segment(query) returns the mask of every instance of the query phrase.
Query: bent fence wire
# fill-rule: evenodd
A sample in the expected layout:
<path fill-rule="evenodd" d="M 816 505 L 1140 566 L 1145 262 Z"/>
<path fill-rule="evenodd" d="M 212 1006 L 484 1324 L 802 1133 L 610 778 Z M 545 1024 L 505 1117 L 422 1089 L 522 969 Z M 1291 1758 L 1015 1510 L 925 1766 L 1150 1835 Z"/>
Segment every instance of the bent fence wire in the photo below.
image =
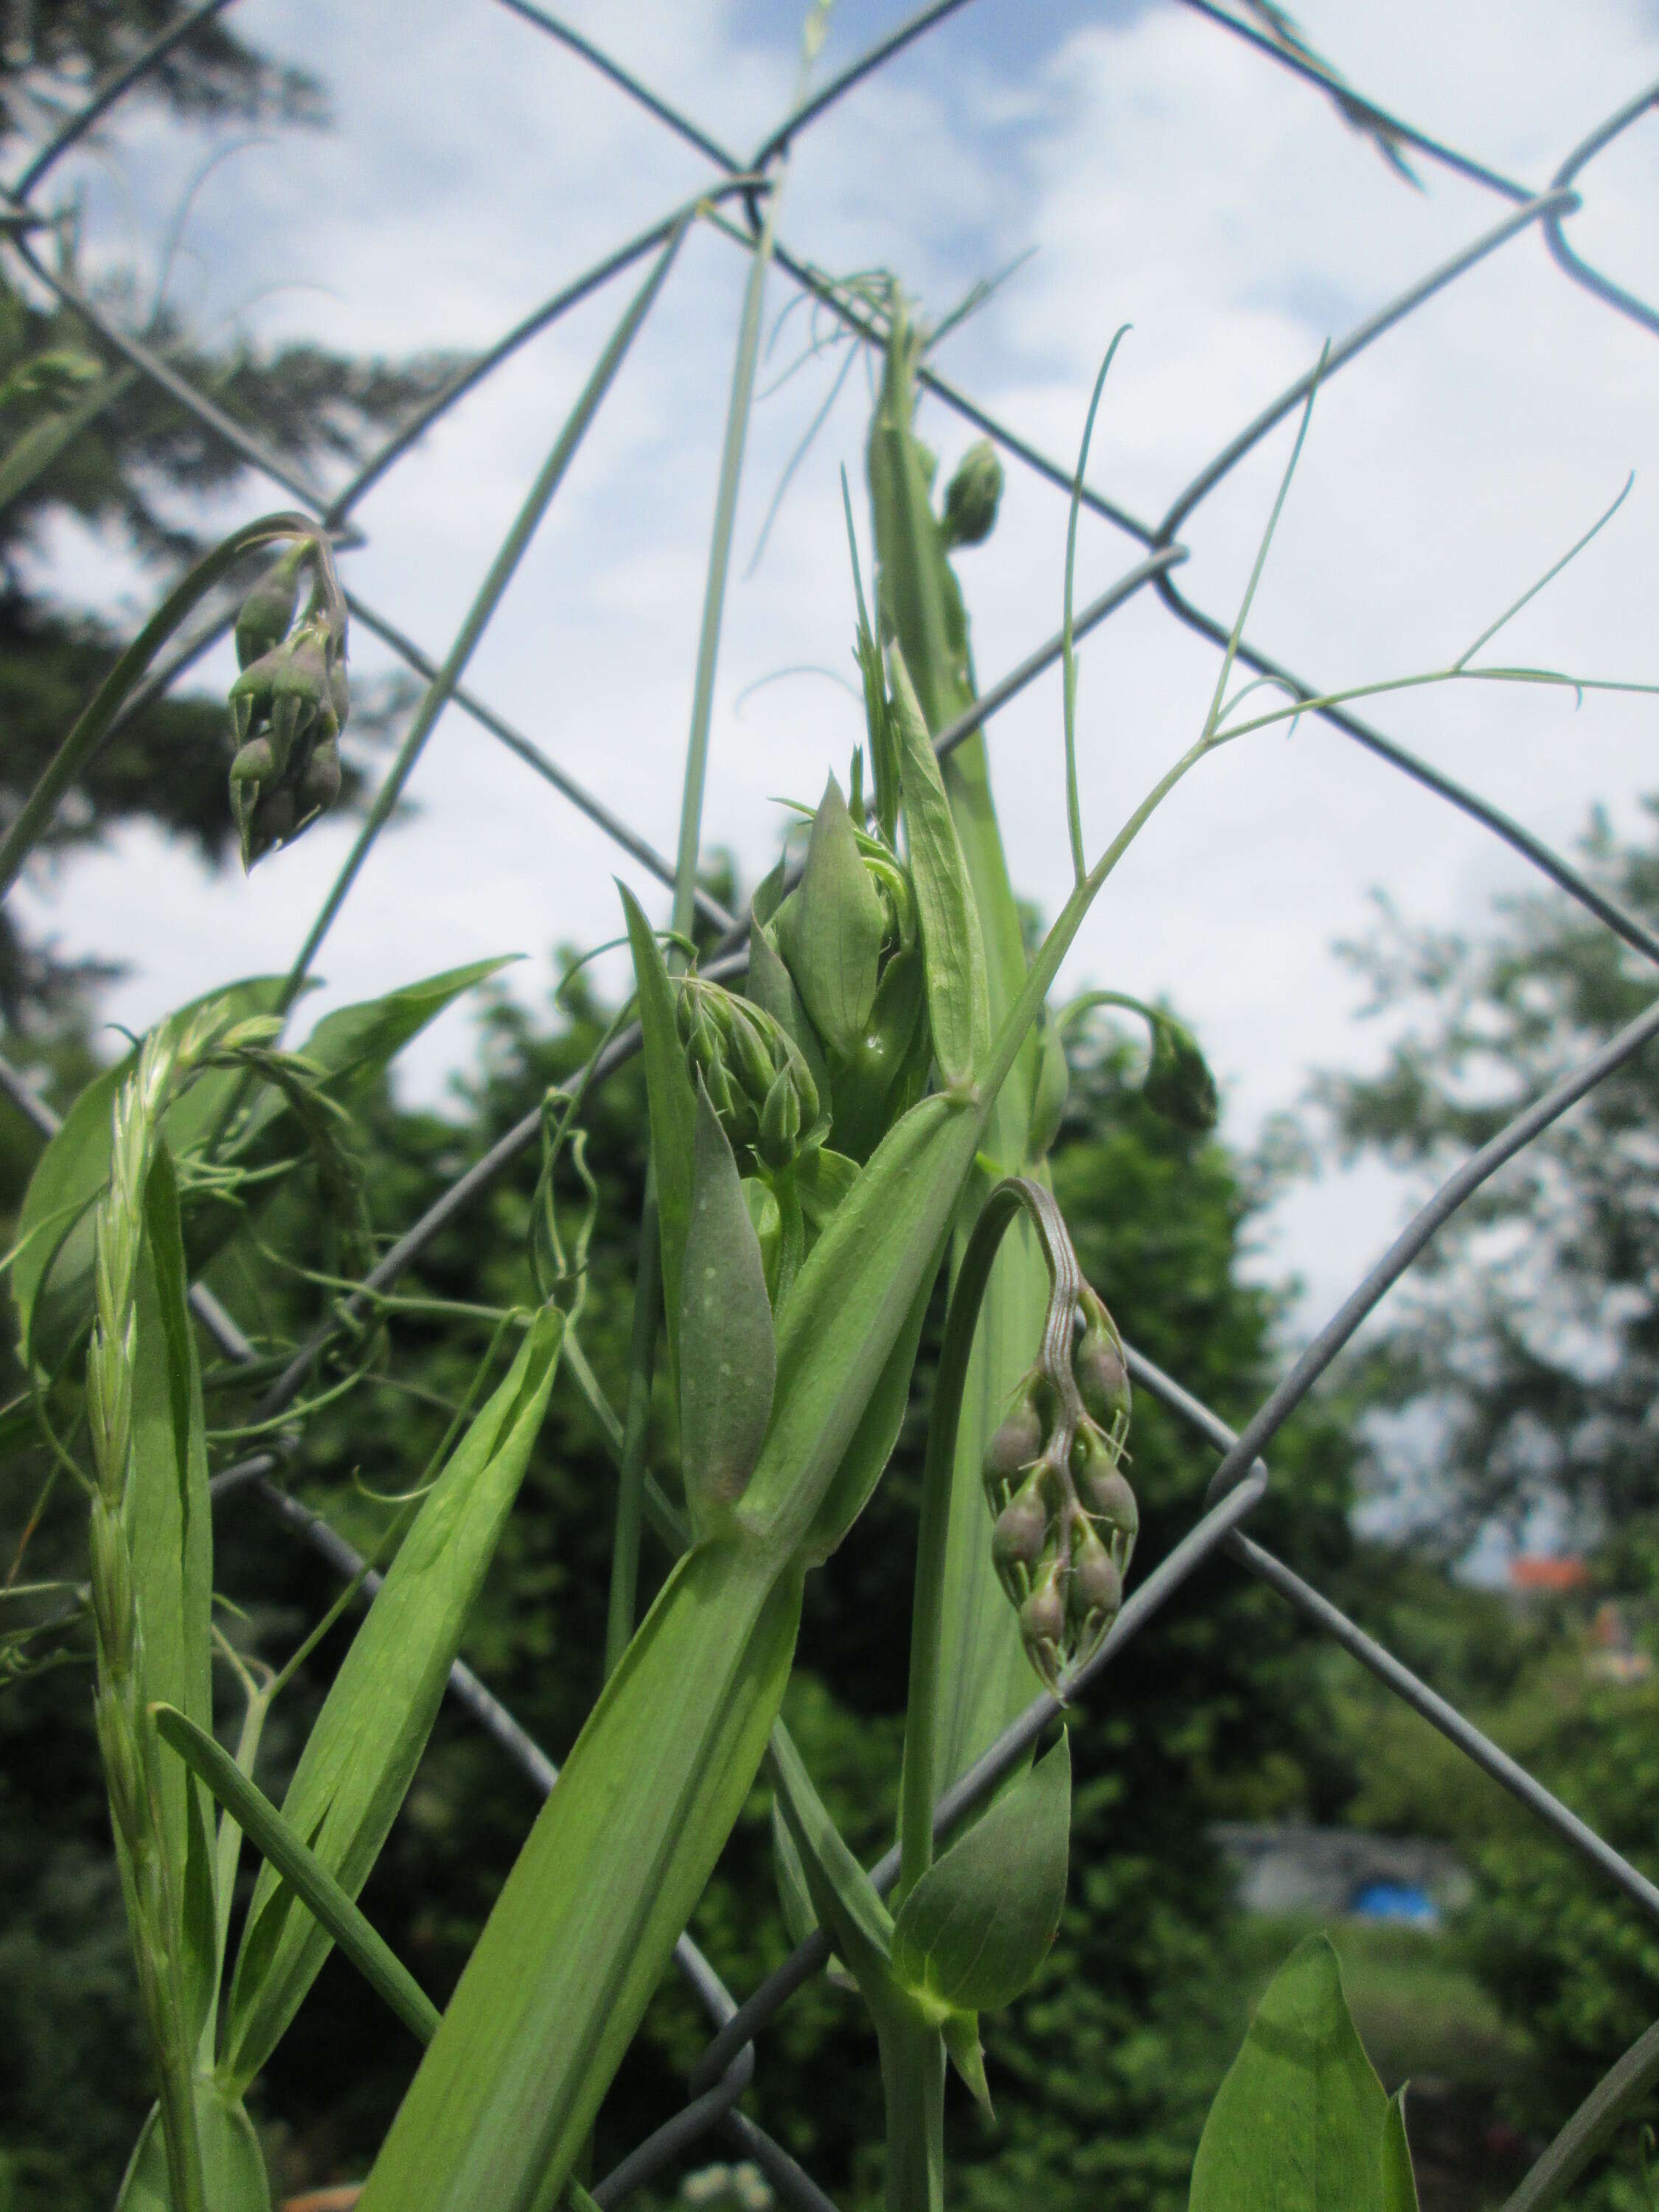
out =
<path fill-rule="evenodd" d="M 30 276 L 248 464 L 313 512 L 343 547 L 362 543 L 351 511 L 431 423 L 566 311 L 654 252 L 667 256 L 687 220 L 706 221 L 744 252 L 763 248 L 763 210 L 793 140 L 903 48 L 939 27 L 969 0 L 934 0 L 787 115 L 745 161 L 553 12 L 525 0 L 497 3 L 569 51 L 703 156 L 714 173 L 694 204 L 672 209 L 533 310 L 439 392 L 332 497 L 326 496 L 36 252 L 30 234 L 45 223 L 34 198 L 54 167 L 143 77 L 231 0 L 207 0 L 102 86 L 33 156 L 11 189 L 0 187 L 0 236 Z M 1659 1031 L 1658 1001 L 1471 1158 L 1420 1211 L 1237 1435 L 1173 1379 L 1132 1352 L 1133 1377 L 1221 1455 L 1206 1514 L 1128 1599 L 1109 1637 L 1069 1688 L 1079 1698 L 1211 1554 L 1222 1551 L 1326 1632 L 1653 1920 L 1659 1921 L 1659 1889 L 1436 1692 L 1245 1532 L 1271 1478 L 1260 1454 L 1382 1297 L 1479 1184 Z M 1082 503 L 1138 542 L 1146 555 L 1077 619 L 1079 637 L 1149 585 L 1179 623 L 1224 647 L 1228 628 L 1182 595 L 1173 573 L 1187 556 L 1176 533 L 1238 462 L 1308 394 L 1427 300 L 1535 226 L 1563 274 L 1618 313 L 1659 335 L 1659 310 L 1595 270 L 1569 243 L 1562 224 L 1580 204 L 1577 183 L 1598 154 L 1659 101 L 1659 83 L 1639 92 L 1565 155 L 1543 188 L 1504 176 L 1367 100 L 1267 28 L 1204 0 L 1176 0 L 1304 82 L 1396 161 L 1406 154 L 1446 168 L 1507 204 L 1494 224 L 1351 331 L 1211 459 L 1153 523 L 1085 486 Z M 593 2188 L 599 2204 L 614 2207 L 717 2127 L 758 2164 L 781 2197 L 803 2212 L 834 2212 L 822 2189 L 737 2106 L 757 2068 L 756 2038 L 828 1954 L 821 1934 L 805 1943 L 739 2004 L 688 1936 L 675 1956 L 714 2032 L 689 2078 L 687 2103 Z M 429 731 L 437 707 L 451 700 L 666 885 L 676 866 L 463 682 L 456 651 L 441 665 L 356 593 L 351 614 L 439 691 L 418 720 Z M 1311 711 L 1493 832 L 1641 954 L 1659 965 L 1659 937 L 1517 823 L 1340 706 Z M 1659 2028 L 1652 2028 L 1620 2059 L 1510 2199 L 1504 2212 L 1521 2212 L 1555 2195 L 1659 2073 Z M 362 1563 L 337 1532 L 278 1483 L 301 1443 L 290 1434 L 216 1476 L 216 1498 L 249 1492 L 348 1579 Z M 386 1251 L 362 1287 L 382 1291 L 540 1134 L 539 1111 L 510 1129 Z M 995 1788 L 1060 1709 L 1045 1694 L 939 1801 L 935 1827 L 944 1833 Z M 456 1664 L 450 1689 L 538 1792 L 554 1786 L 555 1765 L 469 1669 Z M 1069 495 L 1073 470 L 1039 451 L 925 364 L 921 383 L 1013 459 Z M 871 308 L 776 240 L 771 258 L 866 346 L 884 337 Z M 935 740 L 942 752 L 984 723 L 1060 655 L 1058 635 L 1039 647 Z M 261 1417 L 278 1415 L 296 1397 L 314 1362 L 355 1310 L 349 1300 L 306 1341 L 261 1401 Z M 229 627 L 232 610 L 223 604 L 154 672 L 129 711 L 177 678 Z M 229 1314 L 199 1285 L 191 1295 L 198 1319 L 228 1357 L 246 1361 L 253 1352 Z M 702 915 L 726 935 L 711 974 L 741 969 L 746 924 L 699 891 Z M 1308 702 L 1321 693 L 1246 636 L 1239 657 Z M 0 1090 L 46 1133 L 57 1120 L 15 1073 L 0 1061 Z M 418 741 L 398 756 L 364 833 L 372 839 L 418 753 Z M 638 1048 L 637 1028 L 607 1043 L 587 1073 L 597 1084 Z M 884 1887 L 897 1876 L 896 1849 L 872 1871 Z M 603 398 L 604 361 L 590 389 Z"/>

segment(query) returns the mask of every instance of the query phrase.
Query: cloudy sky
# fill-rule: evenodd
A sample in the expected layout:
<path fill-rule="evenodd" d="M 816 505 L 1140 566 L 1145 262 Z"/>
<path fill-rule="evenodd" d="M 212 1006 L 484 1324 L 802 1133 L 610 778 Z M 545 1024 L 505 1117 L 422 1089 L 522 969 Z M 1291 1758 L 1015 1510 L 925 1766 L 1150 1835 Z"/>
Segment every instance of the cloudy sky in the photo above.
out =
<path fill-rule="evenodd" d="M 1414 191 L 1315 92 L 1175 0 L 975 0 L 802 139 L 788 179 L 782 235 L 830 271 L 891 269 L 937 317 L 980 278 L 1031 256 L 939 355 L 942 369 L 1067 467 L 1103 348 L 1127 321 L 1090 466 L 1096 488 L 1153 519 L 1217 449 L 1337 337 L 1502 218 L 1504 201 L 1425 162 Z M 1527 231 L 1336 376 L 1322 397 L 1251 627 L 1259 643 L 1326 686 L 1443 665 L 1565 548 L 1636 471 L 1636 492 L 1603 538 L 1507 635 L 1507 655 L 1600 675 L 1659 678 L 1659 343 L 1567 282 Z M 714 173 L 576 58 L 491 0 L 242 0 L 234 20 L 257 44 L 311 67 L 331 88 L 334 128 L 247 142 L 199 181 L 171 283 L 198 322 L 389 354 L 477 348 Z M 1473 927 L 1525 872 L 1493 838 L 1323 727 L 1256 736 L 1204 765 L 1143 836 L 1096 907 L 1063 979 L 1169 996 L 1194 1020 L 1224 1085 L 1231 1133 L 1247 1143 L 1319 1066 L 1366 1064 L 1381 1044 L 1333 943 L 1365 930 L 1373 886 L 1415 919 Z M 673 849 L 708 533 L 744 256 L 708 230 L 694 235 L 472 665 L 472 684 L 663 850 Z M 851 621 L 837 472 L 858 478 L 870 387 L 857 365 L 787 493 L 761 565 L 744 574 L 780 476 L 844 361 L 829 349 L 769 391 L 815 333 L 799 313 L 777 332 L 750 443 L 714 714 L 704 843 L 730 847 L 751 881 L 775 854 L 780 795 L 812 799 L 858 734 L 854 702 L 823 676 L 776 671 L 847 665 Z M 418 769 L 416 817 L 380 845 L 319 963 L 334 1003 L 484 953 L 524 951 L 518 988 L 541 995 L 550 949 L 613 935 L 617 868 L 665 913 L 666 895 L 455 708 Z M 1583 136 L 1659 75 L 1659 9 L 1649 0 L 1577 0 L 1569 38 L 1554 0 L 1398 0 L 1363 9 L 1310 0 L 1298 11 L 1310 40 L 1367 94 L 1508 174 L 1539 187 Z M 438 658 L 628 295 L 626 277 L 539 339 L 448 419 L 366 503 L 347 580 Z M 329 823 L 243 884 L 135 833 L 30 894 L 29 913 L 70 951 L 117 951 L 134 963 L 109 1011 L 132 1026 L 222 979 L 284 967 L 352 834 Z M 1598 800 L 1624 825 L 1659 781 L 1659 704 L 1460 685 L 1382 702 L 1378 726 L 1565 843 Z M 787 105 L 797 68 L 801 0 L 570 0 L 569 16 L 739 150 L 756 145 Z M 1095 635 L 1082 657 L 1084 818 L 1094 848 L 1199 726 L 1216 659 L 1146 594 Z M 961 562 L 983 684 L 1055 628 L 1060 601 L 1065 499 L 1014 466 L 996 537 Z M 82 191 L 92 253 L 154 266 L 206 145 L 135 108 L 57 180 Z M 1058 684 L 1047 678 L 993 725 L 993 768 L 1016 882 L 1053 912 L 1067 878 Z M 1404 1195 L 1382 1176 L 1326 1180 L 1281 1208 L 1263 1265 L 1300 1269 L 1316 1301 L 1337 1297 L 1396 1226 Z M 1626 133 L 1586 172 L 1573 241 L 1634 289 L 1659 296 L 1659 115 Z M 1290 445 L 1278 431 L 1190 519 L 1185 589 L 1230 618 Z M 41 555 L 65 593 L 144 605 L 117 550 L 65 533 Z M 896 0 L 838 0 L 822 66 L 834 69 L 901 20 Z M 1091 520 L 1079 545 L 1080 599 L 1134 562 L 1133 541 Z M 423 1045 L 408 1079 L 429 1097 L 469 1048 L 460 1016 Z M 974 433 L 932 402 L 921 423 L 949 468 Z M 287 500 L 250 483 L 226 521 Z"/>

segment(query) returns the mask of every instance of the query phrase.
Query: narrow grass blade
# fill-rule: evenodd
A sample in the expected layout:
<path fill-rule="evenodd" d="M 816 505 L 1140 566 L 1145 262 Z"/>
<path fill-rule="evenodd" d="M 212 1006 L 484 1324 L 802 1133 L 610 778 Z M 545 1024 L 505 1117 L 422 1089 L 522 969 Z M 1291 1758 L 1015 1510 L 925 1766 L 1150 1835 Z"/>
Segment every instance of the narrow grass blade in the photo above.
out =
<path fill-rule="evenodd" d="M 684 1253 L 691 1210 L 696 1100 L 676 1024 L 674 989 L 655 936 L 633 895 L 620 884 L 636 981 L 647 1085 L 661 1251 L 663 1286 L 672 1376 L 678 1376 L 678 1335 Z"/>
<path fill-rule="evenodd" d="M 948 1090 L 966 1084 L 988 1044 L 991 1024 L 988 979 L 978 915 L 965 861 L 921 709 L 901 650 L 895 645 L 891 655 L 892 694 L 905 821 L 923 941 L 928 1008 L 936 1059 Z"/>
<path fill-rule="evenodd" d="M 203 1784 L 394 2013 L 422 2044 L 429 2043 L 438 2027 L 439 2011 L 325 1867 L 231 1757 L 210 1734 L 170 1705 L 157 1705 L 153 1710 L 161 1737 Z"/>
<path fill-rule="evenodd" d="M 179 1707 L 200 1724 L 211 1723 L 212 1530 L 200 1376 L 189 1311 L 176 1185 L 167 1147 L 159 1145 L 145 1190 L 143 1243 L 138 1267 L 131 1462 L 124 1504 L 149 1694 Z M 163 1769 L 160 1784 L 160 1827 L 181 1916 L 182 1974 L 191 2014 L 187 2033 L 192 2044 L 206 2018 L 219 1967 L 208 1808 L 187 1774 Z"/>
<path fill-rule="evenodd" d="M 127 366 L 102 377 L 71 405 L 55 410 L 20 436 L 0 457 L 0 513 L 15 501 L 105 412 L 138 382 L 138 371 Z"/>
<path fill-rule="evenodd" d="M 402 1803 L 433 1723 L 469 1615 L 528 1463 L 556 1370 L 565 1320 L 556 1309 L 539 1313 L 506 1378 L 479 1413 L 422 1504 L 329 1692 L 286 1795 L 283 1814 L 349 1897 L 361 1890 Z M 327 1956 L 330 1935 L 307 1915 L 292 1912 L 293 1894 L 268 1868 L 259 1879 L 245 1926 L 229 2000 L 223 2075 L 243 2087 L 267 2060 Z"/>
<path fill-rule="evenodd" d="M 681 1437 L 685 1492 L 696 1525 L 704 1532 L 719 1527 L 739 1498 L 761 1450 L 772 1406 L 776 1374 L 773 1324 L 759 1241 L 747 1206 L 729 1141 L 699 1082 L 696 1127 L 691 1218 L 685 1246 L 680 1342 Z"/>
<path fill-rule="evenodd" d="M 679 1563 L 606 1686 L 504 1887 L 372 2172 L 359 2212 L 545 2212 L 557 2199 L 601 2100 L 753 1780 L 787 1679 L 799 1623 L 800 1577 L 738 1546 L 702 1545 Z"/>

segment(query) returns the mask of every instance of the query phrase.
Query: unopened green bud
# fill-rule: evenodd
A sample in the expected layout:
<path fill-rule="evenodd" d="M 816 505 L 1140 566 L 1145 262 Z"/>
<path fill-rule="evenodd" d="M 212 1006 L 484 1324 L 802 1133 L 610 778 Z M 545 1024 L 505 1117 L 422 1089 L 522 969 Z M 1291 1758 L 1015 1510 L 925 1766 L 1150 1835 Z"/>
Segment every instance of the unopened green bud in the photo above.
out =
<path fill-rule="evenodd" d="M 1057 1688 L 1066 1625 L 1066 1606 L 1056 1568 L 1051 1567 L 1047 1576 L 1033 1588 L 1018 1609 L 1018 1623 L 1023 1646 L 1036 1671 L 1051 1691 Z"/>
<path fill-rule="evenodd" d="M 983 543 L 994 526 L 1004 483 L 1004 471 L 999 457 L 989 440 L 980 440 L 967 450 L 946 490 L 941 528 L 947 550 Z"/>
<path fill-rule="evenodd" d="M 1121 1607 L 1122 1595 L 1121 1575 L 1101 1538 L 1085 1525 L 1085 1533 L 1074 1551 L 1066 1589 L 1066 1607 L 1075 1642 L 1073 1657 L 1079 1664 L 1089 1657 Z"/>
<path fill-rule="evenodd" d="M 1126 1564 L 1139 1531 L 1139 1509 L 1132 1486 L 1109 1455 L 1104 1454 L 1094 1460 L 1075 1478 L 1081 1507 L 1101 1528 L 1121 1566 Z"/>
<path fill-rule="evenodd" d="M 1110 1434 L 1120 1424 L 1127 1425 L 1131 1409 L 1131 1390 L 1120 1340 L 1109 1322 L 1101 1320 L 1088 1328 L 1073 1358 L 1073 1371 L 1085 1409 L 1094 1421 Z"/>
<path fill-rule="evenodd" d="M 1043 1425 L 1036 1406 L 1028 1395 L 1021 1401 L 994 1433 L 987 1447 L 982 1470 L 986 1487 L 994 1506 L 1017 1479 L 1040 1456 L 1045 1439 Z"/>
<path fill-rule="evenodd" d="M 341 788 L 342 769 L 337 743 L 326 738 L 314 746 L 296 787 L 296 799 L 301 828 L 332 805 Z"/>
<path fill-rule="evenodd" d="M 235 623 L 234 639 L 239 666 L 245 670 L 253 662 L 282 643 L 293 624 L 298 602 L 301 567 L 307 550 L 302 543 L 276 560 L 256 582 L 244 601 Z"/>
<path fill-rule="evenodd" d="M 994 1522 L 992 1539 L 992 1560 L 1006 1593 L 1018 1605 L 1029 1594 L 1034 1576 L 1049 1543 L 1049 1511 L 1035 1477 L 1018 1490 Z"/>
<path fill-rule="evenodd" d="M 333 802 L 342 783 L 337 738 L 349 708 L 343 637 L 332 633 L 325 617 L 318 614 L 246 665 L 230 690 L 230 707 L 239 747 L 230 771 L 230 795 L 246 866 L 298 835 Z"/>
<path fill-rule="evenodd" d="M 787 1069 L 776 1075 L 763 1106 L 756 1149 L 762 1164 L 777 1173 L 787 1168 L 795 1158 L 801 1127 L 800 1094 Z"/>
<path fill-rule="evenodd" d="M 1195 1134 L 1206 1134 L 1215 1127 L 1220 1109 L 1215 1082 L 1194 1038 L 1182 1025 L 1162 1015 L 1153 1023 L 1152 1057 L 1141 1094 L 1157 1113 Z"/>

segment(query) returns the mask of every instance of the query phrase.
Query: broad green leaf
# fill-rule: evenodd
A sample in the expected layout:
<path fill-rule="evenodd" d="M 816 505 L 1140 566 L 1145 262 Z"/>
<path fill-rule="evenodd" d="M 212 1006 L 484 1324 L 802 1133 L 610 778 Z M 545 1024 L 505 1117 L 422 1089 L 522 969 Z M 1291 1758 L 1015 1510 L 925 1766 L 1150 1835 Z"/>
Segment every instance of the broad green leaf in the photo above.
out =
<path fill-rule="evenodd" d="M 1386 2212 L 1384 2148 L 1389 2104 L 1347 2013 L 1336 1955 L 1326 1937 L 1313 1936 L 1298 1947 L 1264 1994 L 1238 2057 L 1221 2085 L 1203 2131 L 1192 2177 L 1190 2212 Z"/>
<path fill-rule="evenodd" d="M 897 1917 L 893 1945 L 894 1968 L 908 1986 L 923 1998 L 961 2011 L 994 2009 L 1010 2003 L 1030 1985 L 1052 1945 L 1064 1902 L 1067 1863 L 1070 1800 L 1069 1740 L 1063 1733 L 1058 1743 L 943 1854 L 907 1897 Z"/>
<path fill-rule="evenodd" d="M 172 1706 L 154 1708 L 160 1735 L 206 1787 L 379 1994 L 422 2044 L 429 2042 L 438 2026 L 439 2011 L 351 1899 L 273 1806 L 214 1738 Z"/>
<path fill-rule="evenodd" d="M 1405 2120 L 1405 2089 L 1403 2086 L 1389 2100 L 1384 2127 L 1382 2151 L 1382 2212 L 1420 2212 Z"/>
<path fill-rule="evenodd" d="M 878 2022 L 892 2009 L 896 1995 L 890 1965 L 893 1936 L 893 1919 L 859 1862 L 836 1829 L 790 1738 L 776 1731 L 769 1749 L 776 1791 L 775 1805 L 794 1850 L 813 1914 L 830 1934 Z"/>
<path fill-rule="evenodd" d="M 358 2212 L 544 2212 L 556 2202 L 606 2089 L 741 1808 L 759 1764 L 787 1679 L 799 1625 L 801 1579 L 735 1542 L 701 1544 L 678 1563 L 602 1693 L 504 1887 L 372 2172 Z"/>
<path fill-rule="evenodd" d="M 467 1620 L 529 1462 L 556 1370 L 564 1322 L 556 1309 L 539 1312 L 507 1376 L 478 1414 L 422 1505 L 325 1701 L 284 1799 L 282 1815 L 349 1897 L 356 1897 L 372 1868 L 415 1773 Z M 269 2057 L 326 1958 L 331 1938 L 307 1911 L 293 1911 L 294 1893 L 268 1865 L 259 1878 L 246 1923 L 229 2000 L 224 2072 L 228 2080 L 246 2086 Z"/>
<path fill-rule="evenodd" d="M 409 1042 L 459 996 L 521 956 L 507 955 L 477 961 L 398 988 L 377 999 L 343 1007 L 322 1018 L 300 1051 L 324 1072 L 325 1090 L 342 1103 L 349 1103 L 366 1090 Z"/>
<path fill-rule="evenodd" d="M 145 1191 L 143 1243 L 137 1276 L 132 1459 L 124 1507 L 149 1696 L 177 1705 L 204 1725 L 211 1722 L 212 1527 L 199 1370 L 188 1309 L 177 1190 L 168 1152 L 164 1143 L 157 1147 Z M 161 1828 L 175 1896 L 183 1910 L 192 2040 L 204 2021 L 218 1970 L 209 1821 L 198 1786 L 176 1767 L 161 1777 Z"/>
<path fill-rule="evenodd" d="M 240 2100 L 223 2094 L 212 2081 L 198 2077 L 195 2085 L 196 2112 L 207 2201 L 211 2212 L 271 2212 L 270 2185 L 256 2133 Z M 153 2107 L 138 2137 L 116 2202 L 115 2212 L 173 2212 L 159 2108 Z"/>
<path fill-rule="evenodd" d="M 696 1101 L 677 1027 L 673 988 L 659 945 L 639 905 L 627 888 L 620 884 L 637 987 L 656 1186 L 671 1375 L 678 1371 L 684 1252 L 690 1218 Z"/>
<path fill-rule="evenodd" d="M 947 1088 L 966 1085 L 989 1043 L 991 1029 L 988 979 L 980 922 L 967 867 L 922 712 L 901 653 L 896 645 L 891 654 L 892 690 L 909 856 L 921 925 L 928 1006 L 935 1054 Z"/>
<path fill-rule="evenodd" d="M 775 1350 L 762 1254 L 728 1139 L 698 1081 L 690 1217 L 684 1254 L 679 1354 L 682 1453 L 686 1495 L 699 1528 L 708 1530 L 739 1497 L 761 1450 L 771 1409 L 775 1378 Z"/>
<path fill-rule="evenodd" d="M 18 1237 L 26 1246 L 12 1267 L 10 1279 L 23 1348 L 40 1365 L 53 1367 L 91 1317 L 93 1245 L 92 1206 L 109 1179 L 112 1115 L 117 1094 L 137 1065 L 137 1050 L 83 1088 L 37 1163 L 19 1216 Z M 206 1074 L 173 1103 L 161 1125 L 173 1157 L 180 1159 L 205 1139 L 222 1113 L 238 1079 L 234 1073 Z M 271 1012 L 281 1001 L 282 979 L 262 977 L 207 994 L 180 1011 L 185 1017 L 210 1004 L 220 1004 L 236 1018 Z"/>
<path fill-rule="evenodd" d="M 794 1169 L 795 1188 L 806 1219 L 815 1228 L 823 1229 L 855 1183 L 860 1171 L 860 1164 L 844 1155 L 821 1146 L 801 1157 Z"/>
<path fill-rule="evenodd" d="M 815 818 L 802 882 L 779 909 L 775 925 L 780 945 L 811 1020 L 832 1053 L 845 1060 L 859 1050 L 875 1001 L 885 923 L 881 898 L 864 864 L 840 786 L 831 775 Z"/>

